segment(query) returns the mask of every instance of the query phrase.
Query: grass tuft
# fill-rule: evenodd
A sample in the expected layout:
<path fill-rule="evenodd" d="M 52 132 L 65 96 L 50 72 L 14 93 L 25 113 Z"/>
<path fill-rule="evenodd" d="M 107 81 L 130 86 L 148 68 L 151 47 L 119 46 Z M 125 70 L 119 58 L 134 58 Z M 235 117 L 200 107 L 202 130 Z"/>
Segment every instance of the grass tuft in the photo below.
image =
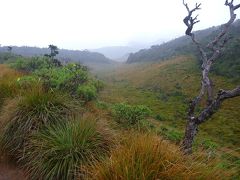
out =
<path fill-rule="evenodd" d="M 222 169 L 217 167 L 217 163 L 208 161 L 206 159 L 198 157 L 197 159 L 193 157 L 188 157 L 184 156 L 176 146 L 172 145 L 165 141 L 161 140 L 154 136 L 150 135 L 140 135 L 135 133 L 133 134 L 130 133 L 121 146 L 116 149 L 112 152 L 111 156 L 108 161 L 104 161 L 96 164 L 89 168 L 93 171 L 91 171 L 90 179 L 97 179 L 126 180 L 139 179 L 143 180 L 162 179 L 219 179 L 230 176 L 230 172 L 226 173 Z"/>
<path fill-rule="evenodd" d="M 2 148 L 11 155 L 15 157 L 24 150 L 24 146 L 28 140 L 29 136 L 43 127 L 50 124 L 56 124 L 63 123 L 67 116 L 71 116 L 75 112 L 77 108 L 76 103 L 65 95 L 52 92 L 46 92 L 40 89 L 35 89 L 22 97 L 16 98 L 8 103 L 3 109 L 3 111 L 0 117 L 1 126 L 3 127 L 2 132 L 2 137 L 1 141 L 2 143 Z"/>
<path fill-rule="evenodd" d="M 62 179 L 66 180 L 71 179 L 75 179 L 82 175 L 81 167 L 93 161 L 97 161 L 105 155 L 109 153 L 110 149 L 113 144 L 112 132 L 108 129 L 104 128 L 100 125 L 94 120 L 82 119 L 78 119 L 74 121 L 71 121 L 64 125 L 50 126 L 40 131 L 36 134 L 31 137 L 31 141 L 26 147 L 26 153 L 23 159 L 32 179 Z M 78 173 L 80 168 L 80 174 Z"/>

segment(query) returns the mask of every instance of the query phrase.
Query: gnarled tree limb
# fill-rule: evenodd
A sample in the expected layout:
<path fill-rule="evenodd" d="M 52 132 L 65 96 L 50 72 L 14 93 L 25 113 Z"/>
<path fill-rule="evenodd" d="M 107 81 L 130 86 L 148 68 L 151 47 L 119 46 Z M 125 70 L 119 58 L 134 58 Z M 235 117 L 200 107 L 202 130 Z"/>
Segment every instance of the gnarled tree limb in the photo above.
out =
<path fill-rule="evenodd" d="M 194 12 L 200 9 L 201 4 L 196 3 L 195 7 L 191 10 L 186 2 L 183 0 L 183 4 L 187 10 L 188 14 L 184 19 L 184 23 L 187 27 L 185 34 L 191 37 L 192 41 L 197 47 L 201 55 L 202 61 L 202 73 L 201 88 L 198 96 L 190 102 L 189 106 L 188 115 L 188 121 L 186 126 L 185 135 L 182 146 L 185 153 L 191 153 L 192 149 L 192 145 L 194 138 L 197 133 L 198 125 L 204 122 L 210 118 L 220 107 L 220 106 L 224 100 L 235 97 L 240 96 L 240 86 L 232 90 L 227 91 L 221 90 L 219 92 L 214 98 L 212 81 L 209 77 L 209 73 L 213 64 L 220 55 L 223 49 L 229 38 L 226 35 L 231 25 L 236 18 L 236 14 L 233 12 L 239 8 L 240 8 L 240 4 L 236 5 L 233 4 L 233 0 L 230 1 L 226 0 L 225 5 L 229 7 L 230 14 L 230 18 L 227 23 L 222 26 L 223 28 L 221 32 L 216 36 L 214 40 L 210 42 L 205 48 L 211 49 L 212 53 L 208 56 L 203 47 L 201 43 L 196 40 L 195 35 L 192 31 L 193 27 L 196 23 L 201 22 L 196 18 L 199 16 L 192 17 Z M 206 107 L 197 115 L 195 114 L 195 110 L 198 105 L 203 98 L 206 93 L 207 95 Z"/>

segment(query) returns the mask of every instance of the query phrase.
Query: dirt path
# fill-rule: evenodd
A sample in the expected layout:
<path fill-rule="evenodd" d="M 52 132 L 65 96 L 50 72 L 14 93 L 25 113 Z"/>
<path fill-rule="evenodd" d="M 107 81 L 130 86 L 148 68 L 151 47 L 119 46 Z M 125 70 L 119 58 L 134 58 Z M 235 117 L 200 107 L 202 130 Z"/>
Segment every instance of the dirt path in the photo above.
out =
<path fill-rule="evenodd" d="M 2 158 L 0 160 L 0 180 L 26 180 L 26 177 L 25 179 L 24 175 L 23 171 L 22 171 L 14 165 L 11 163 L 10 163 Z"/>

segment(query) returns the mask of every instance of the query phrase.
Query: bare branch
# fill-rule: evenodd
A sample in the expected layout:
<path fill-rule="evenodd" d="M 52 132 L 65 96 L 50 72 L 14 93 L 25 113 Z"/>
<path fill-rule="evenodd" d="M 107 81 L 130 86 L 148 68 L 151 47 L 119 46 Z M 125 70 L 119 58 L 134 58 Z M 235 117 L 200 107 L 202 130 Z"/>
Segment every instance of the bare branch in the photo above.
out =
<path fill-rule="evenodd" d="M 221 32 L 216 36 L 214 40 L 210 42 L 207 46 L 212 52 L 211 56 L 208 57 L 206 52 L 201 44 L 196 40 L 195 35 L 192 31 L 194 24 L 198 23 L 197 16 L 193 18 L 192 15 L 193 12 L 200 9 L 201 4 L 196 4 L 194 9 L 190 10 L 187 3 L 183 0 L 183 3 L 187 10 L 188 14 L 183 20 L 187 28 L 185 34 L 191 37 L 193 42 L 197 47 L 201 54 L 202 62 L 202 73 L 201 88 L 198 96 L 191 101 L 189 105 L 188 116 L 188 120 L 185 131 L 185 135 L 182 146 L 185 153 L 191 153 L 193 141 L 198 129 L 198 125 L 208 120 L 220 107 L 223 101 L 227 99 L 235 97 L 240 96 L 240 86 L 230 91 L 221 90 L 214 99 L 213 90 L 213 83 L 209 77 L 209 73 L 212 65 L 215 61 L 220 55 L 225 45 L 229 39 L 226 35 L 231 25 L 236 18 L 236 14 L 233 12 L 237 9 L 240 8 L 240 4 L 234 6 L 233 3 L 234 0 L 228 1 L 230 0 L 225 0 L 225 5 L 229 7 L 230 14 L 230 18 L 227 23 L 222 26 L 223 28 Z M 206 93 L 207 95 L 206 106 L 199 115 L 195 115 L 195 111 L 200 102 L 203 98 Z"/>
<path fill-rule="evenodd" d="M 223 25 L 223 30 L 219 33 L 214 40 L 210 42 L 207 46 L 209 48 L 213 51 L 214 51 L 214 46 L 217 46 L 220 41 L 225 35 L 227 33 L 229 29 L 231 24 L 233 23 L 236 18 L 236 14 L 233 12 L 237 9 L 240 8 L 240 4 L 239 4 L 235 6 L 233 4 L 233 0 L 230 1 L 230 2 L 227 0 L 225 1 L 225 5 L 229 7 L 230 14 L 230 18 L 228 22 L 227 23 Z"/>
<path fill-rule="evenodd" d="M 238 87 L 232 90 L 227 91 L 223 90 L 221 90 L 219 91 L 217 96 L 213 102 L 203 111 L 200 114 L 196 119 L 197 119 L 197 124 L 200 124 L 208 120 L 220 107 L 223 101 L 227 99 L 233 98 L 239 96 L 240 96 L 240 86 L 238 86 Z"/>
<path fill-rule="evenodd" d="M 194 11 L 202 9 L 200 8 L 201 4 L 200 2 L 200 4 L 196 3 L 195 8 L 194 7 L 191 11 L 189 8 L 187 2 L 186 4 L 184 0 L 183 1 L 183 3 L 186 8 L 188 12 L 188 15 L 183 19 L 185 20 L 183 20 L 186 26 L 187 26 L 187 30 L 186 30 L 185 34 L 191 36 L 192 34 L 193 25 L 201 21 L 197 20 L 198 15 L 194 18 L 192 18 L 192 15 Z"/>

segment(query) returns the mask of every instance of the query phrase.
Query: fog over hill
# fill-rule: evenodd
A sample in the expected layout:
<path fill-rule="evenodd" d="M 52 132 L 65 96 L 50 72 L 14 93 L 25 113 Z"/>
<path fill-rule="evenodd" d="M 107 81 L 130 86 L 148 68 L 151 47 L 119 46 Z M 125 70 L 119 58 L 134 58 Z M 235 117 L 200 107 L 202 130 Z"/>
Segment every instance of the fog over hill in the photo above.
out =
<path fill-rule="evenodd" d="M 90 51 L 97 52 L 103 54 L 107 57 L 115 61 L 122 62 L 123 62 L 127 61 L 128 57 L 131 53 L 134 53 L 142 49 L 146 48 L 150 48 L 152 44 L 162 44 L 162 43 L 167 41 L 167 39 L 165 38 L 161 38 L 153 42 L 149 42 L 145 41 L 141 42 L 130 42 L 125 46 L 112 46 L 104 47 L 96 49 L 90 49 Z"/>
<path fill-rule="evenodd" d="M 91 52 L 86 50 L 81 51 L 79 50 L 73 50 L 59 49 L 59 53 L 57 56 L 60 60 L 67 61 L 73 61 L 80 62 L 84 64 L 95 63 L 100 63 L 105 64 L 114 63 L 113 61 L 103 55 L 103 54 L 95 52 Z M 28 57 L 37 56 L 42 56 L 45 54 L 49 53 L 51 51 L 47 48 L 31 47 L 24 46 L 20 47 L 16 46 L 12 46 L 12 53 L 19 55 Z M 7 47 L 3 46 L 4 47 L 0 47 L 0 52 L 7 52 Z"/>
<path fill-rule="evenodd" d="M 127 61 L 127 63 L 141 62 L 156 61 L 163 60 L 177 55 L 188 54 L 195 54 L 195 56 L 198 52 L 196 48 L 189 37 L 187 36 L 183 36 L 167 42 L 160 45 L 158 44 L 154 45 L 147 49 L 143 49 L 135 53 L 131 53 Z M 218 34 L 221 30 L 221 26 L 213 26 L 213 27 L 198 31 L 196 31 L 196 37 L 202 44 L 206 44 Z M 240 20 L 238 20 L 231 26 L 229 34 L 227 35 L 232 38 L 231 39 L 228 43 L 226 47 L 226 49 L 231 47 L 234 44 L 236 44 L 236 42 L 240 37 Z M 238 53 L 237 49 L 235 52 Z M 228 52 L 230 51 L 225 51 Z"/>

